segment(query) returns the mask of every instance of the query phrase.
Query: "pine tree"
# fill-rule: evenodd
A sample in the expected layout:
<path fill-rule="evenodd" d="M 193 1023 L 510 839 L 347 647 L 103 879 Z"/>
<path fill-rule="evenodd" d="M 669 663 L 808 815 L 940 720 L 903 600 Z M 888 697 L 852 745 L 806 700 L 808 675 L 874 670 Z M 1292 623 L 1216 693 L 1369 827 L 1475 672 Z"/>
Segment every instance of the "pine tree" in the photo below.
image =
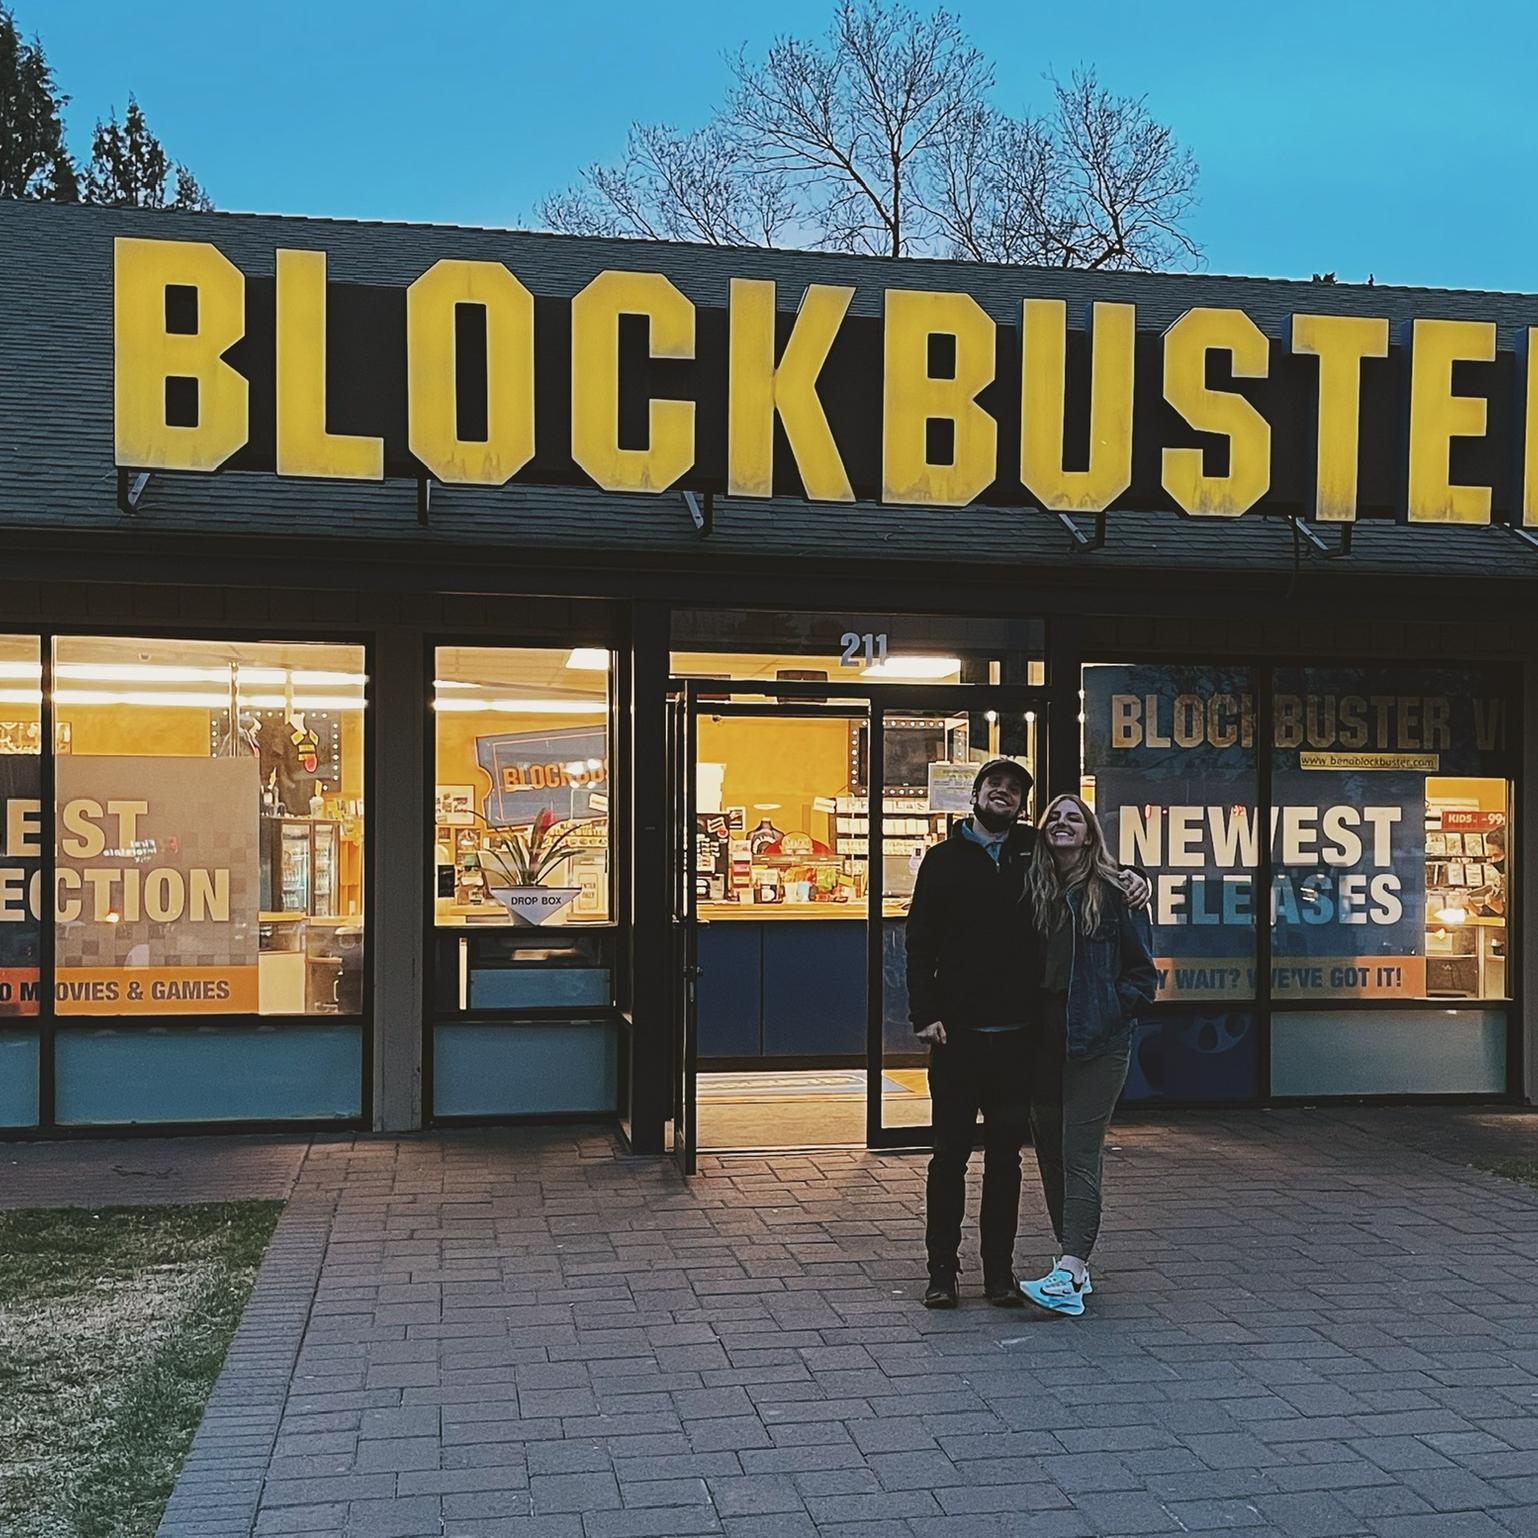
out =
<path fill-rule="evenodd" d="M 151 130 L 132 92 L 122 122 L 114 116 L 105 124 L 98 122 L 93 137 L 91 162 L 84 177 L 82 194 L 85 201 L 114 207 L 167 208 L 207 212 L 213 205 L 187 166 L 170 162 L 161 143 Z"/>
<path fill-rule="evenodd" d="M 18 31 L 11 11 L 0 4 L 0 196 L 75 202 L 80 197 L 74 164 L 64 143 L 61 111 L 69 98 L 56 90 L 51 70 L 38 39 L 27 44 Z"/>

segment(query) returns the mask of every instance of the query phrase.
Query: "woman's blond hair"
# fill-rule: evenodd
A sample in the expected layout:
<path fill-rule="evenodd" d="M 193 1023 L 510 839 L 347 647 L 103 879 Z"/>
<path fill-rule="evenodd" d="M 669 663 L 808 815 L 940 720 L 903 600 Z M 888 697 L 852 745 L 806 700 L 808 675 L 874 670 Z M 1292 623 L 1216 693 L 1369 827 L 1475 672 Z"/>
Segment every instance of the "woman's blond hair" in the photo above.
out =
<path fill-rule="evenodd" d="M 1080 889 L 1080 925 L 1086 935 L 1097 929 L 1105 912 L 1120 898 L 1119 870 L 1110 857 L 1100 825 L 1092 809 L 1077 795 L 1066 793 L 1053 797 L 1041 816 L 1027 886 L 1038 928 L 1046 935 L 1056 930 L 1068 911 L 1068 891 Z M 1075 803 L 1085 819 L 1087 840 L 1074 864 L 1065 872 L 1060 872 L 1055 857 L 1040 830 L 1046 828 L 1056 808 L 1065 801 Z"/>

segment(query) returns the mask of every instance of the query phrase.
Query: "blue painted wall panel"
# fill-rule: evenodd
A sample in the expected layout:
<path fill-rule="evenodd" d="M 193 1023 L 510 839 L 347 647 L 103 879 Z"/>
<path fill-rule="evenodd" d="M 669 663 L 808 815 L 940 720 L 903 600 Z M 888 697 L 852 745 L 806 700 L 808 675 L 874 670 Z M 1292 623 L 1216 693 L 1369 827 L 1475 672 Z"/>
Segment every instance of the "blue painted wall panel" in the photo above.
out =
<path fill-rule="evenodd" d="M 1504 1008 L 1455 1011 L 1425 1007 L 1365 1013 L 1332 1012 L 1278 1013 L 1273 1017 L 1271 1043 L 1271 1089 L 1276 1096 L 1316 1096 L 1378 1094 L 1403 1095 L 1445 1093 L 1498 1094 L 1506 1089 L 1507 1014 Z"/>
<path fill-rule="evenodd" d="M 798 920 L 764 925 L 764 958 L 763 981 L 765 1055 L 864 1054 L 866 1044 L 866 925 L 848 920 Z"/>
<path fill-rule="evenodd" d="M 34 1127 L 39 1119 L 39 1051 L 37 1034 L 32 1031 L 0 1030 L 0 1127 Z"/>
<path fill-rule="evenodd" d="M 909 1013 L 906 974 L 906 920 L 889 918 L 883 922 L 883 967 L 884 987 L 883 1010 L 883 1051 L 889 1055 L 926 1050 L 914 1039 Z"/>
<path fill-rule="evenodd" d="M 609 971 L 604 968 L 550 967 L 520 967 L 479 969 L 470 973 L 469 1006 L 474 1009 L 602 1008 L 612 1004 L 612 988 Z"/>
<path fill-rule="evenodd" d="M 617 1101 L 617 1044 L 615 1027 L 606 1021 L 514 1024 L 449 1024 L 436 1026 L 433 1082 L 434 1114 L 438 1116 L 478 1116 L 576 1113 L 613 1114 Z"/>
<path fill-rule="evenodd" d="M 697 993 L 699 1016 L 698 1050 L 701 1057 L 757 1056 L 763 1051 L 761 982 L 764 923 L 731 920 L 699 926 L 699 962 L 702 970 Z"/>
<path fill-rule="evenodd" d="M 1123 1098 L 1129 1103 L 1165 1100 L 1189 1102 L 1246 1100 L 1258 1097 L 1260 1064 L 1258 1016 L 1253 1004 L 1194 1004 L 1162 1009 L 1139 1018 L 1134 1027 L 1128 1077 Z"/>
<path fill-rule="evenodd" d="M 56 1037 L 57 1119 L 64 1125 L 107 1125 L 149 1122 L 354 1118 L 362 1114 L 362 1032 L 356 1024 L 318 1024 L 299 1026 L 201 1026 L 189 1029 L 148 1026 L 60 1028 Z"/>

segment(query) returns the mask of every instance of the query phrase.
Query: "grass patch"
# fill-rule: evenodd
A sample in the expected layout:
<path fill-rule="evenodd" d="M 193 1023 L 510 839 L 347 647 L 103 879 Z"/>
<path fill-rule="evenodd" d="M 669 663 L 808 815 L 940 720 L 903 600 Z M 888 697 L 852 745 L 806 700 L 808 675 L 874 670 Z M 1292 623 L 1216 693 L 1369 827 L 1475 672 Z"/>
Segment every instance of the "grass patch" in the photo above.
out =
<path fill-rule="evenodd" d="M 250 1202 L 98 1209 L 33 1209 L 0 1214 L 0 1530 L 8 1538 L 152 1538 L 235 1331 L 282 1203 Z"/>
<path fill-rule="evenodd" d="M 1538 1188 L 1538 1159 L 1504 1159 L 1491 1161 L 1481 1161 L 1478 1166 L 1488 1172 L 1533 1186 Z"/>

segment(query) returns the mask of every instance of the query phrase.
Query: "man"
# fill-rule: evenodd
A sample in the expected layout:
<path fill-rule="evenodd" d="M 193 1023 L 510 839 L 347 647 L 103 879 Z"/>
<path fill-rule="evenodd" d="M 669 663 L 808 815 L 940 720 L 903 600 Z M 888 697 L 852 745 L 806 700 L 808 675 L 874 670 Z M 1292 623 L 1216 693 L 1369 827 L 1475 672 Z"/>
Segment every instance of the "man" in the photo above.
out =
<path fill-rule="evenodd" d="M 1036 830 L 1018 821 L 1033 778 L 1020 763 L 994 758 L 977 770 L 972 789 L 972 815 L 955 823 L 948 839 L 927 851 L 917 877 L 906 925 L 906 957 L 910 1015 L 916 1036 L 930 1047 L 933 1153 L 928 1167 L 926 1239 L 929 1279 L 923 1302 L 927 1308 L 954 1308 L 958 1301 L 959 1248 L 965 1204 L 965 1179 L 979 1109 L 984 1117 L 984 1168 L 980 1231 L 985 1296 L 998 1307 L 1023 1303 L 1012 1268 L 1021 1180 L 1020 1152 L 1028 1134 L 1028 1008 L 1032 1007 L 1034 939 L 1023 890 Z"/>
<path fill-rule="evenodd" d="M 984 1121 L 984 1169 L 979 1223 L 984 1294 L 995 1307 L 1019 1307 L 1023 1301 L 1013 1270 L 1021 1178 L 1021 1150 L 1028 1136 L 1030 1035 L 1040 983 L 1036 932 L 1025 896 L 1025 877 L 1035 845 L 1036 829 L 1019 821 L 1033 776 L 1013 759 L 995 758 L 982 765 L 973 781 L 971 815 L 955 824 L 948 839 L 927 851 L 918 874 L 905 930 L 910 1018 L 917 1038 L 929 1046 L 933 1145 L 926 1186 L 926 1241 L 929 1281 L 923 1300 L 927 1308 L 957 1307 L 960 1238 L 965 1206 L 965 1180 L 979 1110 Z M 1122 884 L 1132 905 L 1146 904 L 1150 887 L 1142 873 L 1123 869 Z"/>

